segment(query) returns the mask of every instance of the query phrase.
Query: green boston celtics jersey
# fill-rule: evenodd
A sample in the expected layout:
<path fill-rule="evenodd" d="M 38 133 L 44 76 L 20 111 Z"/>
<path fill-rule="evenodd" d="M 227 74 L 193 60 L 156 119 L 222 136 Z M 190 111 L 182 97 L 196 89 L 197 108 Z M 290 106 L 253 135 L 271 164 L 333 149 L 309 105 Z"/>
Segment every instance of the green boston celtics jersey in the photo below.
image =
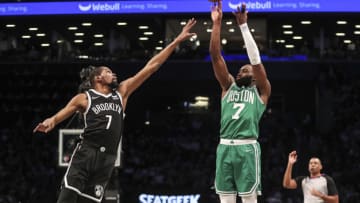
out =
<path fill-rule="evenodd" d="M 264 111 L 266 107 L 261 99 L 257 90 L 256 86 L 246 87 L 238 87 L 234 82 L 225 95 L 222 99 L 221 106 L 221 118 L 220 137 L 227 139 L 257 139 L 259 134 L 259 122 Z"/>

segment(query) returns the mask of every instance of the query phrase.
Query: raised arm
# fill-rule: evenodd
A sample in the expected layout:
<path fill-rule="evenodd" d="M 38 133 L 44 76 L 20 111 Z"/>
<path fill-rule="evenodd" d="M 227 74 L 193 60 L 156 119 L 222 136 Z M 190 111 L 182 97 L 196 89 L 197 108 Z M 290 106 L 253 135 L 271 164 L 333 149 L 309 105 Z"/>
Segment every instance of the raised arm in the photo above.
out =
<path fill-rule="evenodd" d="M 66 106 L 59 111 L 54 115 L 53 116 L 46 119 L 42 122 L 37 125 L 34 129 L 33 132 L 42 132 L 47 133 L 53 129 L 56 125 L 68 118 L 77 111 L 84 111 L 87 104 L 87 99 L 85 93 L 80 93 L 71 99 Z"/>
<path fill-rule="evenodd" d="M 289 155 L 288 160 L 288 162 L 286 170 L 284 174 L 283 181 L 283 187 L 289 189 L 295 189 L 297 188 L 297 184 L 295 180 L 293 179 L 292 178 L 292 170 L 293 166 L 297 159 L 297 156 L 296 151 L 292 151 Z"/>
<path fill-rule="evenodd" d="M 247 20 L 248 16 L 247 15 L 246 4 L 243 3 L 241 9 L 238 6 L 237 11 L 233 12 L 233 13 L 236 18 L 237 23 L 241 31 L 245 44 L 247 52 L 250 62 L 253 67 L 253 70 L 254 78 L 256 81 L 256 85 L 259 90 L 260 94 L 260 96 L 266 105 L 267 103 L 271 93 L 271 86 L 269 81 L 264 67 L 262 63 L 257 45 L 251 34 L 247 24 Z"/>
<path fill-rule="evenodd" d="M 186 40 L 195 35 L 196 34 L 190 32 L 191 28 L 196 24 L 196 20 L 192 17 L 183 28 L 181 33 L 167 46 L 159 53 L 149 60 L 145 66 L 138 73 L 131 77 L 123 81 L 119 86 L 119 92 L 122 94 L 124 102 L 125 103 L 128 97 L 147 79 L 155 72 L 159 69 L 162 64 L 166 61 L 175 49 L 181 42 Z"/>
<path fill-rule="evenodd" d="M 210 43 L 209 50 L 212 62 L 212 64 L 215 76 L 218 81 L 219 82 L 222 89 L 223 93 L 227 91 L 227 90 L 231 85 L 234 80 L 230 73 L 229 72 L 223 57 L 221 54 L 220 39 L 222 19 L 222 1 L 220 0 L 212 8 L 211 14 L 212 22 L 213 22 Z"/>

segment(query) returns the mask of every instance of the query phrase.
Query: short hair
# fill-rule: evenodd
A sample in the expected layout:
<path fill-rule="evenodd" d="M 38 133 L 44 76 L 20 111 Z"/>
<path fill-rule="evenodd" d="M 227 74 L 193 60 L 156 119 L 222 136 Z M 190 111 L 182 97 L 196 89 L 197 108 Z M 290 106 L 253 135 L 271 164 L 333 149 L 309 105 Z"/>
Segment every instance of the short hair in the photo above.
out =
<path fill-rule="evenodd" d="M 318 159 L 321 165 L 322 165 L 322 163 L 321 159 L 315 156 L 314 156 L 310 158 L 309 161 L 309 163 L 311 159 Z"/>

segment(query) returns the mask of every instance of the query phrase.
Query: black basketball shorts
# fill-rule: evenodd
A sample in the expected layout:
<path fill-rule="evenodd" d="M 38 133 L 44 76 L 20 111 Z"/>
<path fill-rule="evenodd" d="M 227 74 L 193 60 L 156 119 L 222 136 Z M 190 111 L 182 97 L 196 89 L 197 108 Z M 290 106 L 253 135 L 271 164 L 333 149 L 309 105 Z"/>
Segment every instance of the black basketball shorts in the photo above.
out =
<path fill-rule="evenodd" d="M 64 177 L 63 183 L 63 187 L 72 190 L 76 192 L 80 195 L 86 198 L 99 202 L 102 200 L 106 186 L 111 176 L 117 156 L 115 155 L 104 152 L 104 148 L 98 148 L 81 143 L 79 143 L 74 151 L 67 170 Z"/>

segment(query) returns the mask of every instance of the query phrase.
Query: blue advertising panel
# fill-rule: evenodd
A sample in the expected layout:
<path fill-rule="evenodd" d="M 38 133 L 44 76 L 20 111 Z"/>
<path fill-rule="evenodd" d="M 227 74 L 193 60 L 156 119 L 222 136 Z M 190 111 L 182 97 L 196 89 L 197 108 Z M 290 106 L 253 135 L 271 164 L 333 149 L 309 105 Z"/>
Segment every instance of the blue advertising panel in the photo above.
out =
<path fill-rule="evenodd" d="M 140 1 L 134 0 L 126 0 L 122 1 L 83 1 L 61 2 L 42 2 L 20 3 L 0 3 L 0 16 L 41 15 L 83 14 L 128 14 L 135 13 L 139 14 L 154 13 L 198 13 L 209 12 L 212 3 L 207 0 L 144 0 Z M 230 12 L 234 10 L 244 1 L 247 5 L 248 9 L 252 12 L 261 12 L 265 13 L 276 12 L 360 12 L 360 4 L 359 0 L 348 0 L 344 1 L 332 0 L 244 0 L 223 0 L 223 8 L 224 12 Z"/>

